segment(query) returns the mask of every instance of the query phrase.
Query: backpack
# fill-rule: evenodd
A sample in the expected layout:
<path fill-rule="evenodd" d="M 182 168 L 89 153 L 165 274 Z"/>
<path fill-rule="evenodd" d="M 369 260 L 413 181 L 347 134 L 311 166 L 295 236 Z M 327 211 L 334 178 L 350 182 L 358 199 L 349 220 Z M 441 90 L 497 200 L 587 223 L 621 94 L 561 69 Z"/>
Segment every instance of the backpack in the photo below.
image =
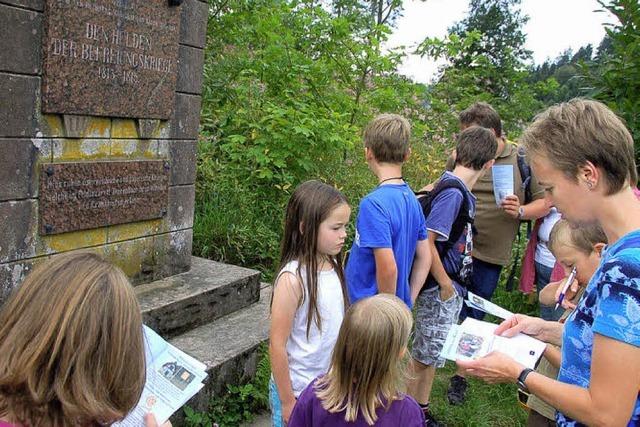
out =
<path fill-rule="evenodd" d="M 530 186 L 532 177 L 531 174 L 531 169 L 525 160 L 525 152 L 523 147 L 517 146 L 517 163 L 521 178 L 522 184 L 521 184 L 525 199 L 522 204 L 529 204 L 532 200 L 532 195 Z M 507 279 L 505 286 L 507 292 L 511 292 L 514 287 L 514 280 L 520 256 L 521 236 L 521 231 L 518 227 L 515 260 L 512 265 L 512 267 Z M 530 220 L 524 220 L 527 225 L 527 238 L 529 240 L 532 228 Z"/>
<path fill-rule="evenodd" d="M 469 215 L 469 201 L 466 195 L 467 189 L 461 182 L 456 179 L 437 180 L 432 190 L 415 192 L 424 215 L 425 219 L 429 217 L 432 207 L 433 200 L 443 191 L 450 188 L 455 188 L 461 193 L 463 197 L 461 206 L 453 223 L 449 235 L 449 239 L 445 242 L 438 242 L 437 248 L 438 252 L 441 257 L 449 251 L 458 241 L 464 232 L 467 225 L 473 227 L 474 218 Z M 460 271 L 455 275 L 454 279 L 460 284 L 464 286 L 469 286 L 472 272 L 471 257 L 467 255 L 467 258 L 463 252 Z"/>
<path fill-rule="evenodd" d="M 517 146 L 517 163 L 521 178 L 522 184 L 522 189 L 525 196 L 524 204 L 529 204 L 532 200 L 532 195 L 530 185 L 532 177 L 531 170 L 530 166 L 526 163 L 525 158 L 525 152 L 523 147 Z"/>

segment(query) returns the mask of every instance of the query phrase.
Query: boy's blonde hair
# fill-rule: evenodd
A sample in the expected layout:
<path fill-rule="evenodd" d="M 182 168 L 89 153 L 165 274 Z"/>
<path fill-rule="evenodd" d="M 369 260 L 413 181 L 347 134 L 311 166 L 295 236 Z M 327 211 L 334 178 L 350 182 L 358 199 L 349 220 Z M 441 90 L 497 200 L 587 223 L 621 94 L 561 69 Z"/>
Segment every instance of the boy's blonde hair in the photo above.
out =
<path fill-rule="evenodd" d="M 123 418 L 138 403 L 145 381 L 145 362 L 141 313 L 134 291 L 123 272 L 91 252 L 59 255 L 34 269 L 24 282 L 9 298 L 0 311 L 0 417 L 24 426 L 67 426 L 109 424 Z"/>
<path fill-rule="evenodd" d="M 404 162 L 409 150 L 409 143 L 411 131 L 411 126 L 407 119 L 399 115 L 393 114 L 381 114 L 371 121 L 365 128 L 363 137 L 365 146 L 371 150 L 376 160 L 382 163 L 391 163 L 400 164 Z"/>
<path fill-rule="evenodd" d="M 412 325 L 412 315 L 404 303 L 396 296 L 387 294 L 381 294 L 358 301 L 349 308 L 342 324 L 336 344 L 333 351 L 329 372 L 316 383 L 316 393 L 325 409 L 333 413 L 344 411 L 346 422 L 355 421 L 360 412 L 369 426 L 377 421 L 376 409 L 383 406 L 387 409 L 393 401 L 402 398 L 405 377 L 402 353 L 405 351 Z"/>
<path fill-rule="evenodd" d="M 600 225 L 595 224 L 583 225 L 579 227 L 572 226 L 570 222 L 565 219 L 560 219 L 553 227 L 549 235 L 548 248 L 554 255 L 560 245 L 573 247 L 587 255 L 592 253 L 596 244 L 603 243 L 607 243 L 607 237 Z"/>
<path fill-rule="evenodd" d="M 529 155 L 545 157 L 556 168 L 564 173 L 570 180 L 577 182 L 578 169 L 589 161 L 604 171 L 608 195 L 618 193 L 626 184 L 635 178 L 634 142 L 630 134 L 622 120 L 601 102 L 577 98 L 568 102 L 553 106 L 537 116 L 532 124 L 525 130 L 520 140 Z"/>

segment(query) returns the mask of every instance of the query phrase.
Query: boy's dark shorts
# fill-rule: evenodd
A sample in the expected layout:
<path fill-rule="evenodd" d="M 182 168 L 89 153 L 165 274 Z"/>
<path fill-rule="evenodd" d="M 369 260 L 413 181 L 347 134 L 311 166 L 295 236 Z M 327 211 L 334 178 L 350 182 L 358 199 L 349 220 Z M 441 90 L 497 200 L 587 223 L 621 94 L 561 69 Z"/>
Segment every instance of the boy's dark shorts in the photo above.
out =
<path fill-rule="evenodd" d="M 445 360 L 440 355 L 448 333 L 452 325 L 456 323 L 463 304 L 463 299 L 457 292 L 445 302 L 441 300 L 439 287 L 423 290 L 416 299 L 416 318 L 413 345 L 411 354 L 414 359 L 425 365 L 439 367 L 444 366 Z"/>

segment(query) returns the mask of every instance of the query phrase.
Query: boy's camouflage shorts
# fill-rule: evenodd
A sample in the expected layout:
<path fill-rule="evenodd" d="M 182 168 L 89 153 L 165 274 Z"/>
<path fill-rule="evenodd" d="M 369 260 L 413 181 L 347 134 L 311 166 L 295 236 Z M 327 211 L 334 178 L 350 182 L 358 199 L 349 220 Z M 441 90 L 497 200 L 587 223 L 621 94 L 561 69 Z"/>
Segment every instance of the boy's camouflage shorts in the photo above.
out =
<path fill-rule="evenodd" d="M 423 290 L 416 299 L 416 316 L 414 338 L 411 354 L 414 359 L 425 365 L 439 367 L 444 366 L 445 360 L 440 355 L 447 335 L 452 325 L 456 323 L 463 304 L 463 298 L 456 293 L 446 301 L 441 300 L 439 287 Z"/>

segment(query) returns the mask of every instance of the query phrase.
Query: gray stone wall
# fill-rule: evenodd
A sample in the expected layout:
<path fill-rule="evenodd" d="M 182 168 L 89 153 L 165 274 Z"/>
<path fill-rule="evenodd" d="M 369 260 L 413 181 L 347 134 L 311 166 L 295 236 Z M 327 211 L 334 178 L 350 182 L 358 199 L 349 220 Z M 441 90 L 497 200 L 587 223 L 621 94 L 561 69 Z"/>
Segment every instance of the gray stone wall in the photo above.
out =
<path fill-rule="evenodd" d="M 208 6 L 204 0 L 185 0 L 181 6 L 178 72 L 173 116 L 168 120 L 145 120 L 49 114 L 41 114 L 42 44 L 45 1 L 41 0 L 0 0 L 0 302 L 38 262 L 63 252 L 78 250 L 94 251 L 119 264 L 136 285 L 187 270 L 190 263 L 192 237 L 196 151 L 201 103 L 202 75 Z M 171 166 L 168 212 L 165 218 L 42 237 L 38 232 L 38 171 L 40 163 L 57 162 L 89 162 L 119 160 L 149 160 L 154 159 L 168 160 Z"/>

